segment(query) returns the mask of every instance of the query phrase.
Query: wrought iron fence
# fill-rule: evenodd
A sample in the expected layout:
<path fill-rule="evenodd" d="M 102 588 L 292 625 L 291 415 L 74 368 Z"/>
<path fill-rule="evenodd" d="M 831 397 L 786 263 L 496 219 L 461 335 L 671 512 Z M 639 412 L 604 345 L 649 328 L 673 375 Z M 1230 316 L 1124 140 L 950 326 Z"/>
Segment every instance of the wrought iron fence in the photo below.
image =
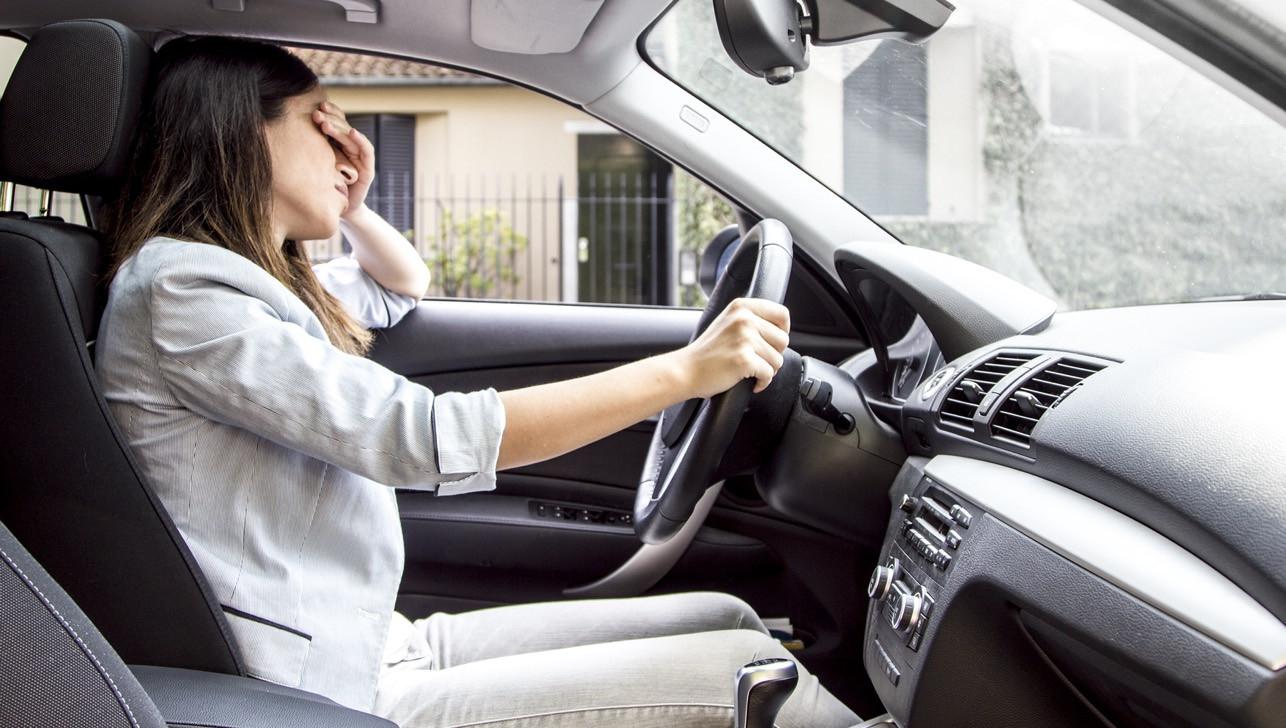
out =
<path fill-rule="evenodd" d="M 578 219 L 577 253 L 580 265 L 577 286 L 579 300 L 610 303 L 648 304 L 669 303 L 671 296 L 669 292 L 673 203 L 666 177 L 637 174 L 582 175 L 577 201 Z"/>
<path fill-rule="evenodd" d="M 433 270 L 432 296 L 645 304 L 671 302 L 672 197 L 666 181 L 641 175 L 581 175 L 578 192 L 560 176 L 446 176 L 423 177 L 413 189 L 409 179 L 381 179 L 377 193 L 368 198 L 368 204 L 398 226 Z M 314 242 L 313 257 L 320 261 L 343 254 L 346 247 L 343 239 Z"/>
<path fill-rule="evenodd" d="M 433 272 L 432 296 L 667 305 L 676 300 L 672 273 L 675 267 L 674 196 L 668 179 L 652 175 L 581 175 L 576 186 L 557 176 L 436 176 L 421 180 L 413 187 L 408 174 L 399 179 L 385 176 L 367 203 L 404 232 Z M 83 205 L 77 195 L 54 193 L 48 213 L 84 225 Z M 41 191 L 17 185 L 13 209 L 36 215 L 41 211 Z M 329 240 L 312 242 L 311 255 L 318 262 L 345 254 L 347 247 L 341 235 Z"/>

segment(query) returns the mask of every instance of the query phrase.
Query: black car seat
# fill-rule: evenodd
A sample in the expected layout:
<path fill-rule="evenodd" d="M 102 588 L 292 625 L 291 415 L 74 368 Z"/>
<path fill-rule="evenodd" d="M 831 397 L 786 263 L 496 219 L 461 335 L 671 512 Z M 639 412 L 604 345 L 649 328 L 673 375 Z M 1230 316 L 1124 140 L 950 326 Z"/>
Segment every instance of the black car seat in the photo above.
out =
<path fill-rule="evenodd" d="M 0 522 L 0 662 L 0 726 L 54 728 L 159 728 L 167 725 L 200 728 L 397 728 L 390 721 L 338 705 L 322 696 L 245 677 L 164 667 L 126 666 L 87 617 Z"/>
<path fill-rule="evenodd" d="M 88 728 L 145 728 L 167 725 L 158 710 L 136 679 L 87 618 L 0 523 L 0 645 L 0 683 L 3 687 L 3 698 L 0 702 L 0 726 L 84 726 Z"/>
<path fill-rule="evenodd" d="M 102 238 L 90 228 L 18 213 L 0 213 L 0 310 L 5 318 L 0 346 L 0 519 L 77 603 L 126 662 L 240 675 L 245 673 L 223 615 L 188 548 L 139 470 L 99 391 L 92 363 L 92 347 L 105 295 L 99 280 L 109 259 Z M 126 169 L 129 142 L 145 96 L 152 51 L 137 34 L 116 22 L 80 19 L 48 25 L 32 35 L 0 100 L 0 179 L 30 187 L 110 198 Z"/>

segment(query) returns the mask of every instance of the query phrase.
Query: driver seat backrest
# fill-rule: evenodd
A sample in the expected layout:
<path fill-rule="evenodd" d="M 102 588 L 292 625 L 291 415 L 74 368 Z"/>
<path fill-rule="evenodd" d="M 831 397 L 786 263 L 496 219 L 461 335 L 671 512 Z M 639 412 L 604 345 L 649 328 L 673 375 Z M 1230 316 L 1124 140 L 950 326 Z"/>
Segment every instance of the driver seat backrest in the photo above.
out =
<path fill-rule="evenodd" d="M 99 390 L 90 356 L 106 292 L 99 283 L 110 256 L 96 231 L 52 218 L 30 218 L 20 213 L 0 213 L 0 309 L 6 318 L 0 364 L 0 519 L 77 603 L 126 662 L 234 674 L 245 674 L 221 609 L 188 548 L 139 469 Z M 0 180 L 43 189 L 110 198 L 127 169 L 130 141 L 146 95 L 152 51 L 136 33 L 113 21 L 81 20 L 51 24 L 35 33 L 22 54 L 0 102 Z"/>

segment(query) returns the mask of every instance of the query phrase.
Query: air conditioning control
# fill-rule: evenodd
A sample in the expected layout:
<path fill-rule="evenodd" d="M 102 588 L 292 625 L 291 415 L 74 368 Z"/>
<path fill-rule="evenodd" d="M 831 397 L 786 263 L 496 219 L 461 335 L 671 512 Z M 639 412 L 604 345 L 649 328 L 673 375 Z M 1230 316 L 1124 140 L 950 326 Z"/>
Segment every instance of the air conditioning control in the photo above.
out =
<path fill-rule="evenodd" d="M 888 564 L 876 567 L 868 584 L 868 596 L 878 601 L 884 599 L 888 594 L 893 584 L 901 574 L 901 568 L 897 558 L 891 558 Z"/>
<path fill-rule="evenodd" d="M 895 630 L 905 633 L 911 632 L 920 621 L 923 604 L 923 600 L 920 594 L 912 592 L 900 583 L 896 581 L 893 585 L 893 593 L 890 599 L 890 608 L 887 612 L 890 624 Z"/>

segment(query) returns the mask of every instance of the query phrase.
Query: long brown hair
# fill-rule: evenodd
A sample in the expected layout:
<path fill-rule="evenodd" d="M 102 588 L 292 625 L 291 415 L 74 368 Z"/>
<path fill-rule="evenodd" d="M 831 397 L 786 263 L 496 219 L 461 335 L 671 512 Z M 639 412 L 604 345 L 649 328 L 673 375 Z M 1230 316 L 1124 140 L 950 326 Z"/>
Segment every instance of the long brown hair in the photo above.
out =
<path fill-rule="evenodd" d="M 163 45 L 157 56 L 157 73 L 148 116 L 143 119 L 136 137 L 130 174 L 115 201 L 109 206 L 104 226 L 115 247 L 111 275 L 150 238 L 161 236 L 223 247 L 254 262 L 296 294 L 318 317 L 334 347 L 353 354 L 365 354 L 373 337 L 318 282 L 302 243 L 291 239 L 278 246 L 271 231 L 272 169 L 264 125 L 283 117 L 287 100 L 317 88 L 318 78 L 299 58 L 280 46 L 257 41 L 224 37 L 181 38 Z"/>

